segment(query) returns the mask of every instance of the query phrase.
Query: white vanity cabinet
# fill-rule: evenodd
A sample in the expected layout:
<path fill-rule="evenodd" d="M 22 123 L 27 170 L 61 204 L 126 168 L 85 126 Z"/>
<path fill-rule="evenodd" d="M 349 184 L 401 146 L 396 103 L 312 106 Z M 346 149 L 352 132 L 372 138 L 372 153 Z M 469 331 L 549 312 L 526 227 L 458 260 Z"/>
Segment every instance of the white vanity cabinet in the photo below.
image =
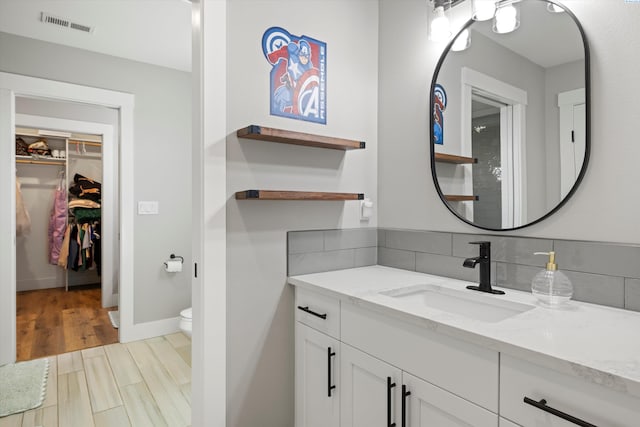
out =
<path fill-rule="evenodd" d="M 397 390 L 401 388 L 402 377 L 400 369 L 373 357 L 342 342 L 341 349 L 341 427 L 390 427 L 394 422 L 396 426 L 400 427 L 400 395 Z"/>
<path fill-rule="evenodd" d="M 339 337 L 339 324 L 340 304 L 339 300 L 298 288 L 296 290 L 295 357 L 295 427 L 340 427 L 340 363 L 341 355 Z"/>
<path fill-rule="evenodd" d="M 498 427 L 522 427 L 518 425 L 511 422 L 512 421 L 507 420 L 504 418 L 500 417 Z"/>
<path fill-rule="evenodd" d="M 640 342 L 637 338 L 640 322 L 639 314 L 574 301 L 574 310 L 551 312 L 535 305 L 535 298 L 529 294 L 513 291 L 502 297 L 511 301 L 533 305 L 529 311 L 500 322 L 472 321 L 463 315 L 424 308 L 410 302 L 393 300 L 380 290 L 437 280 L 433 276 L 376 266 L 291 277 L 289 282 L 296 285 L 296 301 L 304 310 L 296 308 L 296 325 L 311 329 L 323 338 L 312 345 L 297 337 L 296 347 L 315 345 L 317 357 L 296 362 L 296 382 L 301 394 L 296 391 L 296 412 L 311 414 L 313 405 L 299 403 L 317 398 L 304 388 L 313 381 L 324 384 L 321 392 L 326 391 L 328 348 L 338 345 L 334 359 L 335 397 L 339 396 L 337 421 L 333 407 L 317 409 L 318 425 L 297 420 L 297 427 L 320 425 L 324 427 L 447 427 L 451 426 L 496 427 L 640 427 Z M 297 376 L 317 364 L 324 376 L 301 383 Z M 443 278 L 443 286 L 457 289 L 465 284 L 457 281 L 449 283 Z M 549 322 L 549 315 L 556 315 L 560 321 Z M 315 314 L 307 313 L 310 309 L 322 311 Z M 317 315 L 326 313 L 322 323 Z"/>
<path fill-rule="evenodd" d="M 344 302 L 297 287 L 296 292 L 296 427 L 320 426 L 325 427 L 398 427 L 455 426 L 494 427 L 498 426 L 498 352 L 449 337 L 429 329 L 429 325 L 419 326 Z M 318 320 L 330 321 L 330 317 L 339 319 L 339 326 L 331 325 Z M 337 306 L 339 312 L 328 316 Z"/>
<path fill-rule="evenodd" d="M 399 394 L 405 398 L 401 405 L 401 414 L 405 413 L 406 422 L 398 426 L 411 427 L 430 427 L 434 426 L 443 427 L 496 427 L 497 415 L 430 383 L 403 371 L 402 387 Z"/>
<path fill-rule="evenodd" d="M 499 361 L 498 352 L 439 333 L 435 330 L 436 326 L 428 322 L 420 325 L 395 318 L 390 314 L 379 312 L 353 304 L 344 302 L 341 307 L 341 341 L 384 361 L 495 413 L 498 412 L 498 375 Z"/>
<path fill-rule="evenodd" d="M 300 323 L 296 321 L 295 330 L 295 426 L 300 427 L 338 427 L 340 423 L 340 399 L 341 389 L 338 385 L 340 381 L 340 344 L 337 340 Z"/>
<path fill-rule="evenodd" d="M 341 399 L 341 427 L 387 427 L 391 426 L 404 427 L 496 427 L 497 415 L 491 412 L 387 363 L 350 346 L 342 342 L 341 377 L 342 390 Z"/>
<path fill-rule="evenodd" d="M 571 427 L 576 425 L 606 427 L 640 427 L 640 399 L 626 394 L 626 388 L 622 383 L 616 384 L 611 376 L 575 366 L 574 370 L 579 376 L 566 375 L 504 354 L 501 357 L 500 394 L 500 415 L 505 418 L 523 426 Z M 572 422 L 567 420 L 567 416 L 576 418 Z M 530 399 L 527 404 L 524 397 Z"/>

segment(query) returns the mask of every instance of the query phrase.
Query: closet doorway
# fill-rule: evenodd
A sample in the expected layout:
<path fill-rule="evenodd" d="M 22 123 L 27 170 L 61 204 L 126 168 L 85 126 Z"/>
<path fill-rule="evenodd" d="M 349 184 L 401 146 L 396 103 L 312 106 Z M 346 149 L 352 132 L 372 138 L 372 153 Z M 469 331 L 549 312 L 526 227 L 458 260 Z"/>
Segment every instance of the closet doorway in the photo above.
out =
<path fill-rule="evenodd" d="M 15 138 L 16 114 L 16 100 L 22 98 L 67 102 L 88 107 L 97 106 L 117 110 L 118 124 L 113 132 L 117 135 L 117 146 L 102 150 L 104 167 L 118 173 L 119 181 L 133 182 L 133 106 L 135 97 L 130 94 L 8 73 L 0 72 L 0 200 L 7 204 L 0 211 L 0 343 L 0 365 L 16 361 L 16 245 Z M 118 268 L 114 272 L 113 281 L 118 290 L 116 299 L 120 315 L 119 342 L 127 342 L 136 339 L 137 329 L 133 322 L 133 239 L 120 239 L 121 236 L 131 236 L 133 229 L 133 192 L 131 186 L 118 187 L 110 197 L 117 198 L 118 226 L 112 229 L 114 251 L 117 255 Z M 105 187 L 103 197 L 107 196 Z"/>
<path fill-rule="evenodd" d="M 118 258 L 113 240 L 118 223 L 117 206 L 117 164 L 112 153 L 118 150 L 112 122 L 117 123 L 117 112 L 104 108 L 16 97 L 16 110 L 37 112 L 56 111 L 59 115 L 87 117 L 85 109 L 90 108 L 107 124 L 23 114 L 16 114 L 16 177 L 19 181 L 30 230 L 23 230 L 19 214 L 17 218 L 16 261 L 16 360 L 25 360 L 118 342 L 117 290 L 114 281 Z M 35 147 L 27 153 L 22 152 L 28 147 Z M 18 153 L 19 145 L 24 148 Z M 19 204 L 16 209 L 21 213 Z"/>

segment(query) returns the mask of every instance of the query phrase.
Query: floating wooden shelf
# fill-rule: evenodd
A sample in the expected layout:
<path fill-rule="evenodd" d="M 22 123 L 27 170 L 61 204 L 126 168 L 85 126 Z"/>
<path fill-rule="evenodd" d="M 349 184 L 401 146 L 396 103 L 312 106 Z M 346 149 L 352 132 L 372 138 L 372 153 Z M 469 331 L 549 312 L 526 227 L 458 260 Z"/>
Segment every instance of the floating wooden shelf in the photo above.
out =
<path fill-rule="evenodd" d="M 360 193 L 342 193 L 320 192 L 292 191 L 257 190 L 246 190 L 235 193 L 235 198 L 239 200 L 308 200 L 335 201 L 364 200 L 364 194 Z"/>
<path fill-rule="evenodd" d="M 476 201 L 479 199 L 478 196 L 472 195 L 444 195 L 445 199 L 448 201 Z"/>
<path fill-rule="evenodd" d="M 460 156 L 441 153 L 434 153 L 436 163 L 437 162 L 449 163 L 456 164 L 473 164 L 478 162 L 477 158 Z"/>
<path fill-rule="evenodd" d="M 331 137 L 271 128 L 255 125 L 251 125 L 237 130 L 237 137 L 243 138 L 306 146 L 340 150 L 365 149 L 365 142 L 340 138 Z"/>

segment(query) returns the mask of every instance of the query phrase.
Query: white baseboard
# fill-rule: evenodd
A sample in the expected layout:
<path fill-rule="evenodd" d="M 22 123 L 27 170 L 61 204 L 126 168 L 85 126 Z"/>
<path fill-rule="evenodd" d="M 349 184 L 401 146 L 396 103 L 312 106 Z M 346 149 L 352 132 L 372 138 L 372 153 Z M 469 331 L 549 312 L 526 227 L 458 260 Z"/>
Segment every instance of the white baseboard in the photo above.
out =
<path fill-rule="evenodd" d="M 16 290 L 17 292 L 33 290 L 49 289 L 54 288 L 64 287 L 64 278 L 61 279 L 57 277 L 48 277 L 46 278 L 31 279 L 21 280 L 16 280 Z"/>
<path fill-rule="evenodd" d="M 180 331 L 179 324 L 181 318 L 178 317 L 136 324 L 128 326 L 121 324 L 119 330 L 120 334 L 119 339 L 121 343 L 123 343 L 145 339 L 174 333 Z"/>

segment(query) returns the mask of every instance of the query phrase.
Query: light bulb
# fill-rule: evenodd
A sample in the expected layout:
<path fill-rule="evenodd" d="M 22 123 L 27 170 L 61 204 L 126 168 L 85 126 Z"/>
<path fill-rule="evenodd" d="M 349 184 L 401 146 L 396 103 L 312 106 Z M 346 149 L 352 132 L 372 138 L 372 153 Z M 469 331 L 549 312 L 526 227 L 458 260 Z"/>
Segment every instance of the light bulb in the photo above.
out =
<path fill-rule="evenodd" d="M 550 3 L 548 3 L 547 6 L 547 10 L 552 13 L 560 13 L 564 12 L 564 9 L 561 7 L 557 5 Z"/>
<path fill-rule="evenodd" d="M 490 19 L 494 17 L 496 9 L 495 0 L 473 0 L 472 7 L 472 18 L 477 21 L 485 21 Z"/>
<path fill-rule="evenodd" d="M 444 7 L 440 6 L 435 8 L 434 13 L 434 17 L 431 23 L 431 39 L 434 41 L 444 41 L 448 39 L 451 35 L 450 24 L 448 19 L 445 15 L 444 11 Z"/>
<path fill-rule="evenodd" d="M 514 5 L 510 4 L 505 6 L 500 7 L 496 10 L 493 29 L 494 32 L 502 34 L 511 32 L 518 28 L 519 25 L 518 14 L 517 10 Z"/>
<path fill-rule="evenodd" d="M 451 47 L 451 51 L 462 51 L 466 49 L 470 46 L 471 41 L 470 36 L 468 29 L 464 29 L 457 37 Z"/>

